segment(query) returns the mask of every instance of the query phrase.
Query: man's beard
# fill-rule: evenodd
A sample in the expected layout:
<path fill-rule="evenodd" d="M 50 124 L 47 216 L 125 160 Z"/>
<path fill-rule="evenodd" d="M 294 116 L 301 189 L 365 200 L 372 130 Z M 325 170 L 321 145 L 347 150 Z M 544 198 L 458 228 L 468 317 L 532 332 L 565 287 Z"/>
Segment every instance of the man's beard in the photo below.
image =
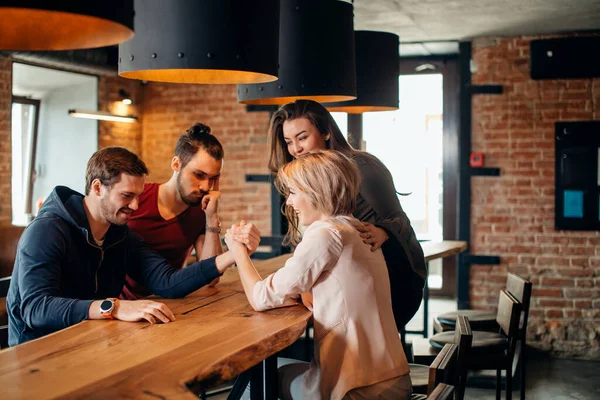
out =
<path fill-rule="evenodd" d="M 112 207 L 108 201 L 108 199 L 102 198 L 100 200 L 100 204 L 102 215 L 106 220 L 112 224 L 120 226 L 126 225 L 128 221 L 130 214 L 126 217 L 119 218 L 118 212 L 123 211 L 133 211 L 126 207 L 122 208 L 117 211 L 116 208 Z"/>
<path fill-rule="evenodd" d="M 193 207 L 199 206 L 201 204 L 203 197 L 209 192 L 200 191 L 196 194 L 192 193 L 186 196 L 183 191 L 183 188 L 181 182 L 181 174 L 177 174 L 176 184 L 177 190 L 183 202 L 187 205 Z"/>

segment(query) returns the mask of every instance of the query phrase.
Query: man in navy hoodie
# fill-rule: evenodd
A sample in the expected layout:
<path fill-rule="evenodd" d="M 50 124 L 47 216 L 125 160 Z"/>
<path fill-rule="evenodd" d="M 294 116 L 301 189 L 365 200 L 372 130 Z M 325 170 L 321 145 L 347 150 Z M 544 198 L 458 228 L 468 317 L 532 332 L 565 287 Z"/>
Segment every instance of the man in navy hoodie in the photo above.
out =
<path fill-rule="evenodd" d="M 186 296 L 217 278 L 235 262 L 230 252 L 200 261 L 180 270 L 172 268 L 167 261 L 150 248 L 139 236 L 129 230 L 126 225 L 131 214 L 138 206 L 138 199 L 143 190 L 148 171 L 144 163 L 133 153 L 121 147 L 109 147 L 96 152 L 88 162 L 86 174 L 86 196 L 63 186 L 57 186 L 45 202 L 36 217 L 25 230 L 19 242 L 7 303 L 9 319 L 9 345 L 13 346 L 49 334 L 87 319 L 116 319 L 126 321 L 170 322 L 176 318 L 165 304 L 149 300 L 117 300 L 128 274 L 158 295 L 167 298 L 177 298 Z M 252 253 L 258 245 L 260 232 L 250 224 L 240 238 Z"/>

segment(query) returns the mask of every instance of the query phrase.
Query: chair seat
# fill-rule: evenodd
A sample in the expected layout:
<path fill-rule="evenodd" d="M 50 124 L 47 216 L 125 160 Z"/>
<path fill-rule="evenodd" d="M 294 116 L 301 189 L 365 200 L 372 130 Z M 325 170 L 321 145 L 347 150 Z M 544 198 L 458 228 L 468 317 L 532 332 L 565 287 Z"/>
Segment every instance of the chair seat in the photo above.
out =
<path fill-rule="evenodd" d="M 425 365 L 415 364 L 409 364 L 410 370 L 410 376 L 412 384 L 413 390 L 418 393 L 426 393 L 428 385 L 429 377 L 429 367 Z"/>
<path fill-rule="evenodd" d="M 475 330 L 485 328 L 496 327 L 496 313 L 485 310 L 458 310 L 455 311 L 444 313 L 437 316 L 437 320 L 444 325 L 449 326 L 455 326 L 457 317 L 459 315 L 463 315 L 468 318 L 472 329 Z"/>
<path fill-rule="evenodd" d="M 483 331 L 473 331 L 472 348 L 473 352 L 485 351 L 488 352 L 501 351 L 505 349 L 509 339 L 505 336 L 498 333 Z M 454 344 L 455 331 L 449 331 L 433 335 L 429 340 L 431 346 L 440 349 L 442 349 L 445 344 Z"/>

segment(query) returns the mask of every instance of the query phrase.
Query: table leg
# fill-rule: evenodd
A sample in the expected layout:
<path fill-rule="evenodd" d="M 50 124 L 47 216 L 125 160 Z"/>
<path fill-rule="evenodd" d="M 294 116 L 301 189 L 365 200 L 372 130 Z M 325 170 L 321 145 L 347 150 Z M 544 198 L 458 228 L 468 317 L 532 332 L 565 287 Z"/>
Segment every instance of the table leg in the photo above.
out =
<path fill-rule="evenodd" d="M 264 387 L 263 389 L 264 379 L 263 366 L 264 362 L 260 362 L 260 363 L 250 369 L 250 396 L 251 400 L 264 400 Z"/>
<path fill-rule="evenodd" d="M 278 366 L 277 361 L 277 353 L 264 361 L 265 367 L 265 384 L 266 400 L 277 400 L 278 392 L 278 374 L 277 370 Z"/>
<path fill-rule="evenodd" d="M 238 400 L 242 398 L 243 394 L 247 387 L 250 380 L 251 375 L 250 370 L 243 373 L 236 377 L 234 384 L 226 400 Z"/>

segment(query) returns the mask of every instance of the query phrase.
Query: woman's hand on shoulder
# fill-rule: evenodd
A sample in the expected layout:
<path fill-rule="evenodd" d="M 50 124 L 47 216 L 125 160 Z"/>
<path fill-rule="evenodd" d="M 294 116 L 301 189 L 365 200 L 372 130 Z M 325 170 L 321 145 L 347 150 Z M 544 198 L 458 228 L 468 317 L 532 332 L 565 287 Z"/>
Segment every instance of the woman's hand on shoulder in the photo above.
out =
<path fill-rule="evenodd" d="M 362 225 L 358 225 L 357 229 L 360 233 L 361 238 L 363 239 L 363 243 L 371 245 L 371 251 L 374 251 L 380 248 L 389 238 L 388 234 L 385 230 L 367 222 L 362 222 Z"/>

